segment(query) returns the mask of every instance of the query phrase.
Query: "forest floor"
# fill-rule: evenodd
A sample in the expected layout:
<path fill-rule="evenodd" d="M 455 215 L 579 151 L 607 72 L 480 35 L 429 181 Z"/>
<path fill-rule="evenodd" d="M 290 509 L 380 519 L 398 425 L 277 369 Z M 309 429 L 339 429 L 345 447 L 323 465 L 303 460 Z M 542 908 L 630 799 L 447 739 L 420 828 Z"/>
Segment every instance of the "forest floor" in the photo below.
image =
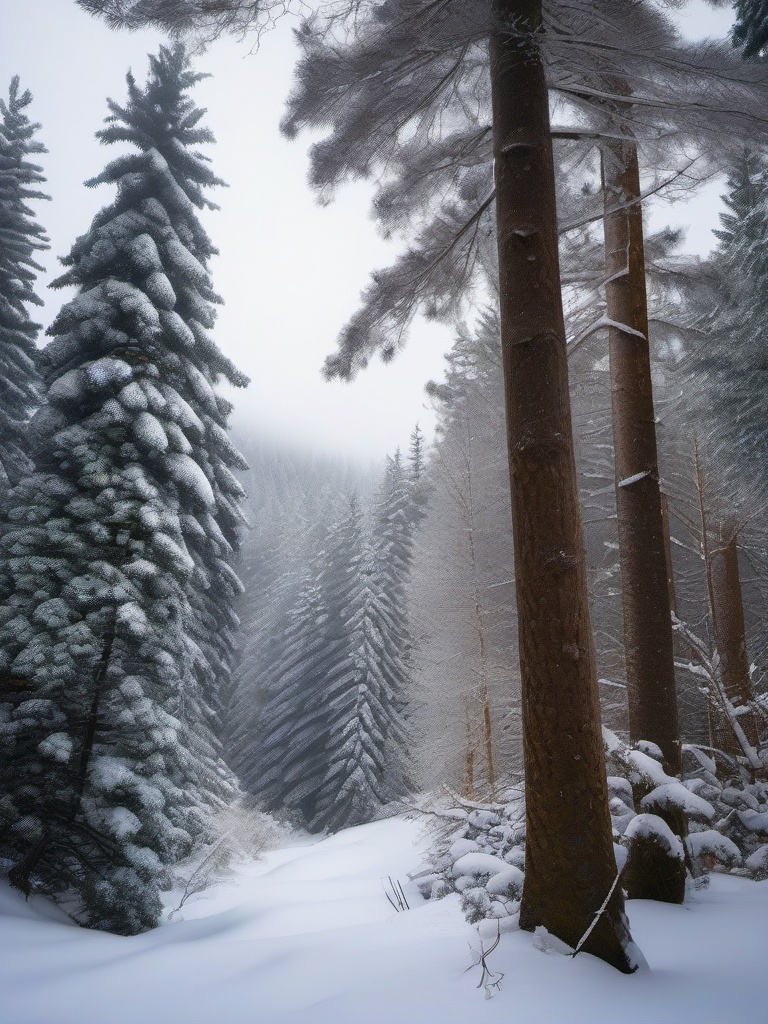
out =
<path fill-rule="evenodd" d="M 573 958 L 537 949 L 533 935 L 517 932 L 506 933 L 487 963 L 503 976 L 500 989 L 486 1001 L 472 950 L 480 949 L 478 930 L 464 921 L 455 895 L 436 902 L 424 902 L 406 875 L 419 869 L 426 840 L 417 822 L 393 818 L 264 854 L 262 859 L 238 865 L 212 888 L 191 898 L 171 922 L 141 936 L 127 938 L 78 929 L 58 910 L 37 898 L 27 903 L 5 886 L 0 886 L 0 1024 L 485 1024 L 704 1024 L 763 1019 L 768 928 L 768 883 L 715 874 L 708 889 L 693 892 L 684 907 L 636 901 L 628 905 L 634 937 L 652 969 L 626 978 L 586 954 Z M 383 883 L 390 877 L 401 881 L 411 909 L 397 914 L 386 898 Z"/>

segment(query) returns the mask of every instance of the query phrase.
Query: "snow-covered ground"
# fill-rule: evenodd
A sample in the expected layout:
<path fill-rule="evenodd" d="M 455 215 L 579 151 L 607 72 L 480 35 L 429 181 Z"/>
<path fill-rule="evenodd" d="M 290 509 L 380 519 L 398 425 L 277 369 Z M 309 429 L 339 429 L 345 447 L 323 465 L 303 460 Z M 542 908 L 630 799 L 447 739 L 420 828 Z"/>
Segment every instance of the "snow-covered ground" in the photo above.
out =
<path fill-rule="evenodd" d="M 518 932 L 504 934 L 488 965 L 504 975 L 501 991 L 486 1001 L 469 946 L 479 948 L 478 931 L 463 920 L 456 895 L 434 903 L 424 903 L 406 874 L 419 868 L 423 840 L 415 823 L 395 818 L 352 829 L 319 841 L 270 852 L 261 860 L 238 866 L 229 878 L 187 902 L 173 923 L 132 939 L 77 929 L 55 908 L 36 899 L 27 904 L 9 888 L 0 887 L 0 1023 L 7 1024 L 480 1024 L 487 1021 L 508 1024 L 700 1024 L 765 1020 L 766 950 L 768 946 L 768 884 L 718 874 L 683 907 L 636 902 L 628 904 L 634 935 L 652 970 L 626 978 L 585 954 L 574 959 L 535 948 L 533 936 Z M 382 883 L 388 876 L 401 881 L 412 909 L 397 914 L 386 899 Z"/>

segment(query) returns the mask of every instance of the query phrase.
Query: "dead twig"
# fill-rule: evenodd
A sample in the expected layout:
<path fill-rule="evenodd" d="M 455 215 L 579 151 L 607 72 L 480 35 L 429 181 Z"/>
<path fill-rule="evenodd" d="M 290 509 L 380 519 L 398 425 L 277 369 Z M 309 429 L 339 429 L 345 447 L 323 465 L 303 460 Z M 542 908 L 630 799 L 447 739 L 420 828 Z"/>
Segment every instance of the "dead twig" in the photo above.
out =
<path fill-rule="evenodd" d="M 391 876 L 388 876 L 389 891 L 387 891 L 387 887 L 382 879 L 382 885 L 385 895 L 395 911 L 399 913 L 410 909 L 409 905 L 401 884 L 398 880 L 393 880 Z"/>
<path fill-rule="evenodd" d="M 476 958 L 464 972 L 464 974 L 476 967 L 481 967 L 481 976 L 477 988 L 485 987 L 485 999 L 490 999 L 492 995 L 492 989 L 501 990 L 501 982 L 505 976 L 503 972 L 493 971 L 487 963 L 487 959 L 500 943 L 500 925 L 497 919 L 497 935 L 491 946 L 486 951 L 481 940 L 479 951 L 470 946 L 470 951 Z"/>

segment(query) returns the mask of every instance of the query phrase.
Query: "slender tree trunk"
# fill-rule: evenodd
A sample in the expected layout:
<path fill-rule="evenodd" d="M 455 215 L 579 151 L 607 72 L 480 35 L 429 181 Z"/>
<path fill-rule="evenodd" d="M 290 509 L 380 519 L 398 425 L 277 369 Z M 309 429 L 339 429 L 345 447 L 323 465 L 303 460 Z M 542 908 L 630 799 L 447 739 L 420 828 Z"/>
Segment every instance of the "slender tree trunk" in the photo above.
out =
<path fill-rule="evenodd" d="M 466 750 L 465 765 L 466 776 L 465 789 L 465 794 L 466 798 L 472 800 L 475 798 L 474 778 L 474 759 L 475 757 L 474 750 L 471 746 L 467 746 Z"/>
<path fill-rule="evenodd" d="M 475 753 L 472 732 L 469 704 L 469 700 L 465 698 L 465 733 L 466 737 L 465 746 L 465 779 L 464 794 L 467 799 L 474 800 L 475 796 Z"/>
<path fill-rule="evenodd" d="M 482 696 L 483 720 L 483 730 L 484 744 L 488 774 L 489 792 L 489 800 L 493 803 L 496 799 L 496 778 L 491 710 L 487 684 L 483 689 Z"/>
<path fill-rule="evenodd" d="M 609 344 L 618 526 L 621 573 L 630 739 L 652 741 L 662 749 L 666 772 L 675 775 L 681 772 L 681 760 L 667 568 L 662 517 L 651 373 L 640 182 L 637 153 L 635 143 L 618 141 L 602 144 L 607 314 L 613 325 L 609 327 Z"/>
<path fill-rule="evenodd" d="M 694 467 L 699 509 L 699 535 L 701 552 L 704 564 L 708 603 L 710 617 L 714 630 L 715 606 L 712 572 L 712 560 L 709 545 L 709 531 L 704 490 L 704 482 L 699 453 L 698 440 L 694 440 Z M 732 746 L 736 743 L 724 708 L 720 704 L 716 694 L 712 694 L 711 687 L 707 702 L 707 709 L 710 745 L 720 751 L 738 753 Z"/>
<path fill-rule="evenodd" d="M 477 636 L 480 674 L 479 699 L 482 711 L 483 729 L 483 739 L 488 775 L 489 799 L 494 802 L 496 798 L 496 777 L 489 687 L 485 616 L 480 591 L 480 575 L 475 542 L 476 534 L 476 517 L 475 494 L 472 466 L 471 432 L 468 418 L 465 422 L 466 432 L 466 466 L 467 470 L 466 505 L 467 529 L 473 586 L 474 608 L 474 623 Z"/>
<path fill-rule="evenodd" d="M 554 173 L 546 83 L 539 48 L 542 0 L 493 0 L 494 27 L 490 49 L 499 262 L 499 286 L 515 553 L 526 785 L 526 875 L 520 918 L 522 928 L 544 927 L 574 947 L 594 923 L 583 948 L 627 973 L 639 966 L 624 913 L 621 886 L 612 887 L 616 877 L 607 792 L 594 655 L 587 598 L 586 573 L 570 414 L 567 361 L 560 286 Z M 607 899 L 605 911 L 594 919 Z"/>
<path fill-rule="evenodd" d="M 669 509 L 669 503 L 667 495 L 662 492 L 661 497 L 662 520 L 667 578 L 669 606 L 671 613 L 676 616 L 677 610 L 676 590 L 672 554 Z M 673 630 L 673 648 L 675 638 Z"/>
<path fill-rule="evenodd" d="M 713 621 L 720 663 L 720 669 L 726 696 L 736 708 L 750 705 L 753 699 L 746 639 L 743 601 L 738 560 L 738 533 L 734 530 L 723 529 L 720 544 L 710 552 L 712 584 Z M 756 748 L 759 740 L 757 724 L 752 711 L 739 715 L 739 721 L 750 744 Z M 741 748 L 732 735 L 728 752 L 742 754 Z"/>
<path fill-rule="evenodd" d="M 738 568 L 738 559 L 736 551 L 735 576 L 732 562 L 729 571 L 730 581 L 721 570 L 719 581 L 715 574 L 716 553 L 710 546 L 704 480 L 701 465 L 698 441 L 694 442 L 694 466 L 699 505 L 701 550 L 704 561 L 709 609 L 720 663 L 710 689 L 709 726 L 712 745 L 725 752 L 745 757 L 753 772 L 763 769 L 755 745 L 744 727 L 749 725 L 735 714 L 734 702 L 727 689 L 723 666 L 724 653 L 720 646 L 722 637 L 726 648 L 729 635 L 737 636 L 735 647 L 739 645 L 738 635 L 744 633 L 743 606 Z M 739 680 L 739 653 L 732 650 L 725 657 L 730 658 L 730 677 L 737 690 L 743 685 L 743 677 Z M 728 624 L 734 600 L 739 606 L 741 626 Z M 743 656 L 747 663 L 746 671 L 748 680 L 748 661 L 746 657 L 746 644 L 745 639 Z M 727 622 L 720 624 L 721 615 L 725 615 Z M 734 585 L 738 590 L 738 599 L 734 595 Z M 757 724 L 750 715 L 752 727 Z"/>

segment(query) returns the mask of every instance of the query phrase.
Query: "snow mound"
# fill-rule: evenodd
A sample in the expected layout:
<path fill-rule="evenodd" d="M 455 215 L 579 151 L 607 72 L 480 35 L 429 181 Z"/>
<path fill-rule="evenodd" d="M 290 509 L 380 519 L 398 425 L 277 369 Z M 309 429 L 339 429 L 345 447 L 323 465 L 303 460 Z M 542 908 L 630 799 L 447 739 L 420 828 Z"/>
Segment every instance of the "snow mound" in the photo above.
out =
<path fill-rule="evenodd" d="M 679 781 L 672 781 L 658 786 L 642 799 L 641 804 L 643 810 L 652 812 L 675 810 L 681 812 L 692 821 L 710 822 L 715 816 L 715 810 L 709 802 L 693 793 Z"/>
<path fill-rule="evenodd" d="M 734 842 L 715 830 L 706 830 L 704 831 L 690 834 L 686 839 L 686 844 L 693 859 L 702 862 L 706 856 L 712 857 L 721 864 L 732 866 L 742 864 L 742 854 Z"/>
<path fill-rule="evenodd" d="M 651 840 L 658 844 L 668 856 L 678 860 L 684 860 L 684 849 L 680 838 L 676 836 L 664 820 L 656 815 L 647 813 L 636 815 L 629 824 L 624 835 L 626 839 Z"/>

